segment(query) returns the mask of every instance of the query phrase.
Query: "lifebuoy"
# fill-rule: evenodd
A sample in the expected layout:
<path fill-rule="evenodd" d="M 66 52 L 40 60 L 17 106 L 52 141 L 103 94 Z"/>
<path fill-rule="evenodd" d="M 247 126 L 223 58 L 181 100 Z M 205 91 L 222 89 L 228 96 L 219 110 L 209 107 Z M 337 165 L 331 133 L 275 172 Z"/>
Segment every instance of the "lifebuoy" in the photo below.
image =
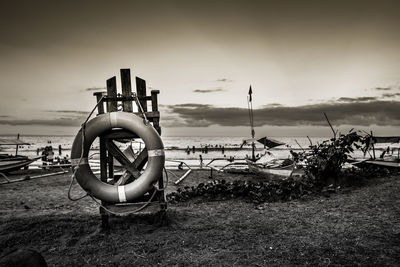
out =
<path fill-rule="evenodd" d="M 162 141 L 159 135 L 150 123 L 145 124 L 142 118 L 132 113 L 122 112 L 112 112 L 101 114 L 87 122 L 85 129 L 81 129 L 76 136 L 72 146 L 71 155 L 71 161 L 73 168 L 77 168 L 75 174 L 76 180 L 83 189 L 87 191 L 93 196 L 101 200 L 112 203 L 125 202 L 129 202 L 143 195 L 151 189 L 162 173 L 165 161 L 164 148 Z M 127 185 L 120 186 L 116 186 L 102 182 L 94 175 L 89 165 L 88 158 L 88 154 L 92 143 L 97 137 L 114 128 L 121 128 L 129 131 L 140 137 L 145 143 L 148 155 L 147 167 L 140 177 Z M 84 140 L 82 140 L 82 131 L 84 131 Z"/>

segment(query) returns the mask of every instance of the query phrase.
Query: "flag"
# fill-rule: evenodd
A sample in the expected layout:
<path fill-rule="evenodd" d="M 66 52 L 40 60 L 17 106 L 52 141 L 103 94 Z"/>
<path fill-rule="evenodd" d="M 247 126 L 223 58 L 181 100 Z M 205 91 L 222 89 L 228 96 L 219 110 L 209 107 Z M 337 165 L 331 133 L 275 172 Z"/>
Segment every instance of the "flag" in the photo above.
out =
<path fill-rule="evenodd" d="M 251 103 L 252 99 L 252 89 L 250 84 L 249 93 L 248 91 L 249 96 L 249 100 Z"/>

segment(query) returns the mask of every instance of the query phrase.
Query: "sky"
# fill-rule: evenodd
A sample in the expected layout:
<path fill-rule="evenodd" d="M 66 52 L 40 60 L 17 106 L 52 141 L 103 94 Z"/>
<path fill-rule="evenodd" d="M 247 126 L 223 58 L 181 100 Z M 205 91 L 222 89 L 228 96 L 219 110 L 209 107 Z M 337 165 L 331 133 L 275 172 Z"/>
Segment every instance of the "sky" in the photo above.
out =
<path fill-rule="evenodd" d="M 0 22 L 0 134 L 75 134 L 96 103 L 93 92 L 105 90 L 106 79 L 116 76 L 120 87 L 119 69 L 130 67 L 133 81 L 135 76 L 145 79 L 149 90 L 158 89 L 163 136 L 250 136 L 247 106 L 247 96 L 250 84 L 253 92 L 254 119 L 257 136 L 324 136 L 332 135 L 322 112 L 327 114 L 333 126 L 343 132 L 353 128 L 368 131 L 381 135 L 400 135 L 400 2 L 395 1 L 186 1 L 45 1 L 3 1 Z"/>

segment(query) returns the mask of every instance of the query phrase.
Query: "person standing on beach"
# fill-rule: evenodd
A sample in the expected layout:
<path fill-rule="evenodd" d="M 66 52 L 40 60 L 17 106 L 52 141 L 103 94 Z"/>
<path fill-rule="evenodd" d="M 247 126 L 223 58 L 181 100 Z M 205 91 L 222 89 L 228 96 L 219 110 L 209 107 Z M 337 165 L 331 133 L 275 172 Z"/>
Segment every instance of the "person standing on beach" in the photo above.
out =
<path fill-rule="evenodd" d="M 48 152 L 47 154 L 48 150 L 47 152 L 48 148 L 46 147 L 45 147 L 42 152 L 41 156 L 42 156 L 41 160 L 42 160 L 43 169 L 45 169 L 47 165 L 47 160 Z"/>
<path fill-rule="evenodd" d="M 53 165 L 54 158 L 54 154 L 52 146 L 49 146 L 48 157 L 48 159 L 49 165 Z"/>
<path fill-rule="evenodd" d="M 203 160 L 202 155 L 199 155 L 200 165 L 200 169 L 204 168 L 203 167 Z"/>
<path fill-rule="evenodd" d="M 61 143 L 58 147 L 59 153 L 60 156 L 62 153 L 62 148 Z"/>

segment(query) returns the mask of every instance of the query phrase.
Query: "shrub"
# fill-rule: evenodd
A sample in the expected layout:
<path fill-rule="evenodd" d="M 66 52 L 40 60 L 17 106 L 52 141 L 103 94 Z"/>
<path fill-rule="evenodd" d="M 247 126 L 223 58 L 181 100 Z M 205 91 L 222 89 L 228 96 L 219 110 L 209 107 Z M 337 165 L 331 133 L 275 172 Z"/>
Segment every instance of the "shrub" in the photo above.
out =
<path fill-rule="evenodd" d="M 356 149 L 360 149 L 365 142 L 365 138 L 355 132 L 350 131 L 347 135 L 342 134 L 337 138 L 333 138 L 316 145 L 311 145 L 309 150 L 299 157 L 299 160 L 304 162 L 307 175 L 313 178 L 318 183 L 324 185 L 328 185 L 332 184 L 336 186 L 339 175 L 343 165 L 348 159 L 350 154 Z"/>

